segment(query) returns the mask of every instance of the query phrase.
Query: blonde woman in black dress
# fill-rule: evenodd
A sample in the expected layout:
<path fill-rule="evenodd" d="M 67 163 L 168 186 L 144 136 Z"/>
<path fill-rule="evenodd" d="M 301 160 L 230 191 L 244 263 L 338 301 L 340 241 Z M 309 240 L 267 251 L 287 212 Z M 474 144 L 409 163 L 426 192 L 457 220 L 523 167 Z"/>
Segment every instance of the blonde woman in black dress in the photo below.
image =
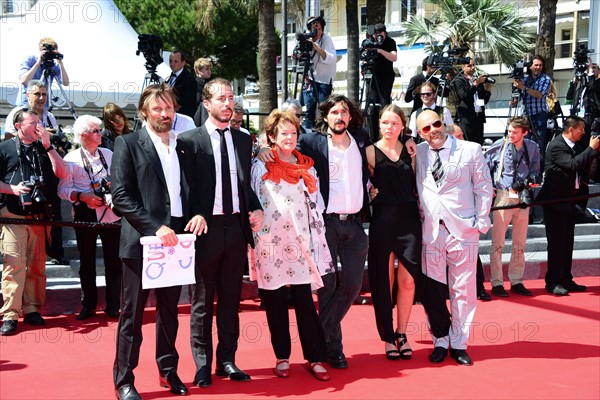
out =
<path fill-rule="evenodd" d="M 368 273 L 378 332 L 385 345 L 386 357 L 391 360 L 408 359 L 412 358 L 412 350 L 407 340 L 406 334 L 415 292 L 415 278 L 419 273 L 421 258 L 421 223 L 419 217 L 413 161 L 399 138 L 405 129 L 406 123 L 405 115 L 399 107 L 392 104 L 382 109 L 380 113 L 380 140 L 365 149 L 372 182 L 377 192 L 372 202 L 373 215 L 369 230 Z M 393 306 L 396 305 L 396 328 L 394 328 Z M 399 266 L 394 268 L 396 258 Z"/>

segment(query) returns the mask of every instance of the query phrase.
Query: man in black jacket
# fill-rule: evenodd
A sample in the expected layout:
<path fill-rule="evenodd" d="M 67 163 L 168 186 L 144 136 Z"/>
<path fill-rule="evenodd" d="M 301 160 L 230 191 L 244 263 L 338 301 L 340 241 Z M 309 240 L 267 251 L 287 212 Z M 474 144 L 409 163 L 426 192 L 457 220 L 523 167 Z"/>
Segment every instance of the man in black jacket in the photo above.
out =
<path fill-rule="evenodd" d="M 179 50 L 174 50 L 169 57 L 169 65 L 173 73 L 165 80 L 173 89 L 180 107 L 180 109 L 175 111 L 193 118 L 197 108 L 196 103 L 197 83 L 195 77 L 185 68 L 186 62 L 184 54 Z"/>

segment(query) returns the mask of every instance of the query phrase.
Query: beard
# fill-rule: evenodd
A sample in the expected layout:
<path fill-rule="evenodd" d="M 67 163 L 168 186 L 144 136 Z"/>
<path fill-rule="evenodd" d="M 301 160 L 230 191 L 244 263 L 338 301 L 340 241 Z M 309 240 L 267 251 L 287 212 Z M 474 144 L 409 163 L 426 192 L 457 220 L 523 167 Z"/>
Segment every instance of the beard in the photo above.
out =
<path fill-rule="evenodd" d="M 342 122 L 342 124 L 335 123 L 334 125 L 329 127 L 329 130 L 334 134 L 340 135 L 345 133 L 347 129 L 347 125 L 346 124 Z"/>
<path fill-rule="evenodd" d="M 153 130 L 157 133 L 167 133 L 171 131 L 173 121 L 169 117 L 169 119 L 158 121 L 149 121 L 149 124 Z"/>
<path fill-rule="evenodd" d="M 229 123 L 229 121 L 233 112 L 232 108 L 227 107 L 226 109 L 217 110 L 215 109 L 211 109 L 210 114 L 213 118 L 220 122 L 225 123 Z M 229 116 L 224 116 L 220 115 L 220 113 L 225 110 L 226 110 L 230 111 Z"/>

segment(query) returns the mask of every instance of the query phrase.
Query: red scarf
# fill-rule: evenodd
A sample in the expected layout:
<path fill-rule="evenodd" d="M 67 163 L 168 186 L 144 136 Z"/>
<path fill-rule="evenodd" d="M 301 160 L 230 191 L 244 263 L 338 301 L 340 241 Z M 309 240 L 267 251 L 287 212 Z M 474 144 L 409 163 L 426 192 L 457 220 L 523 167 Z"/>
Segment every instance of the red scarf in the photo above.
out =
<path fill-rule="evenodd" d="M 303 155 L 296 150 L 293 150 L 292 153 L 298 160 L 297 164 L 288 163 L 281 160 L 275 150 L 273 154 L 275 161 L 266 163 L 265 166 L 268 172 L 265 173 L 262 178 L 264 180 L 270 180 L 276 183 L 279 183 L 281 179 L 292 184 L 298 184 L 301 177 L 303 179 L 310 193 L 314 193 L 317 189 L 317 180 L 308 170 L 313 167 L 314 162 L 311 158 Z"/>

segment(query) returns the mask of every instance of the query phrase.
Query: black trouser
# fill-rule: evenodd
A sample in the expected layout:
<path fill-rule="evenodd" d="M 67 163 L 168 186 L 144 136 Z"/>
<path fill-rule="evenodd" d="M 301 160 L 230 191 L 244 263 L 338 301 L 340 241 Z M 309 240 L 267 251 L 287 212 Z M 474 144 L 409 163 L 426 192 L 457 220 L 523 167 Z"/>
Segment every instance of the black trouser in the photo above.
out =
<path fill-rule="evenodd" d="M 56 259 L 64 257 L 64 253 L 62 231 L 62 227 L 58 226 L 52 226 L 50 230 L 50 240 L 46 244 L 46 250 L 47 256 Z M 53 212 L 52 219 L 54 221 L 62 221 L 61 204 L 62 203 L 61 199 L 57 197 L 52 203 Z"/>
<path fill-rule="evenodd" d="M 565 206 L 555 207 L 549 206 L 543 207 L 544 213 L 544 222 L 547 239 L 547 247 L 548 257 L 547 272 L 545 276 L 546 287 L 552 289 L 558 284 L 569 284 L 573 279 L 571 272 L 574 242 L 575 216 L 575 208 L 572 202 L 569 206 L 571 210 L 565 210 Z"/>
<path fill-rule="evenodd" d="M 303 285 L 290 285 L 289 289 L 294 306 L 298 331 L 304 358 L 309 362 L 326 361 L 327 351 L 323 329 L 314 304 L 310 284 Z M 274 290 L 259 290 L 266 309 L 267 320 L 271 336 L 271 342 L 277 359 L 289 359 L 291 352 L 291 342 L 288 303 L 288 288 L 284 286 Z"/>
<path fill-rule="evenodd" d="M 82 291 L 82 306 L 95 309 L 97 305 L 96 264 L 96 240 L 99 235 L 102 243 L 105 272 L 106 290 L 106 309 L 112 311 L 118 311 L 120 307 L 121 272 L 121 262 L 118 256 L 119 246 L 119 233 L 118 229 L 102 228 L 75 228 L 75 232 L 80 259 L 80 268 L 79 272 Z M 82 204 L 76 207 L 74 221 L 97 222 L 96 211 Z"/>

